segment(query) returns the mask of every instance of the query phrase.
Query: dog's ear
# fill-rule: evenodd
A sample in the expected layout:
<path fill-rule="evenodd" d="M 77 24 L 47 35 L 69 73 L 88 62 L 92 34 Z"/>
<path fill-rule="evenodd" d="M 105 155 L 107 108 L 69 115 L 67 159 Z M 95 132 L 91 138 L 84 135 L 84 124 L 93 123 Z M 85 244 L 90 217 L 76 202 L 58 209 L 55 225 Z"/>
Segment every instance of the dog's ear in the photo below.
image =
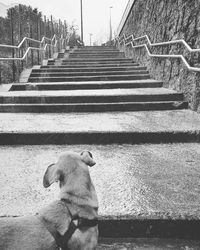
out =
<path fill-rule="evenodd" d="M 96 163 L 93 159 L 91 152 L 87 151 L 83 151 L 80 155 L 81 155 L 81 158 L 84 163 L 91 167 L 95 165 Z"/>
<path fill-rule="evenodd" d="M 56 164 L 52 164 L 50 165 L 49 165 L 44 175 L 43 180 L 43 185 L 46 189 L 48 187 L 53 183 L 60 180 L 60 173 L 57 169 L 57 168 Z"/>

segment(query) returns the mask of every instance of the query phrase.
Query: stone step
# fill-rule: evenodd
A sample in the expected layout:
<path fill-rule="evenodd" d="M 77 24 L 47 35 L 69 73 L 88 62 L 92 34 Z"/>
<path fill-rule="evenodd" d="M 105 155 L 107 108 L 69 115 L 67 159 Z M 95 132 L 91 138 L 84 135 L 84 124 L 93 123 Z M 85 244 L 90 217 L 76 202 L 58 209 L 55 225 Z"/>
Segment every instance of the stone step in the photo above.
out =
<path fill-rule="evenodd" d="M 148 74 L 129 74 L 127 75 L 109 75 L 91 76 L 75 76 L 55 77 L 29 77 L 28 82 L 64 82 L 69 81 L 73 82 L 82 81 L 111 81 L 130 80 L 135 80 L 150 79 L 150 75 Z"/>
<path fill-rule="evenodd" d="M 109 144 L 119 144 L 126 143 L 133 144 L 186 142 L 200 142 L 200 116 L 196 113 L 189 110 L 175 110 L 171 111 L 151 111 L 129 112 L 95 113 L 70 113 L 66 115 L 61 113 L 44 114 L 20 113 L 0 113 L 0 145 L 16 145 L 55 144 L 59 145 L 68 144 L 94 144 L 98 145 Z M 167 162 L 171 155 L 164 155 Z M 153 159 L 149 158 L 148 165 Z M 143 205 L 143 200 L 140 200 L 142 207 Z M 112 156 L 114 151 L 110 150 Z M 168 163 L 167 172 L 170 165 Z M 176 205 L 174 203 L 170 205 Z"/>
<path fill-rule="evenodd" d="M 70 72 L 65 71 L 57 72 L 50 72 L 52 71 L 46 72 L 31 72 L 30 77 L 60 77 L 77 76 L 98 76 L 115 75 L 140 75 L 145 74 L 143 75 L 149 74 L 149 72 L 145 70 L 127 70 L 125 71 L 109 71 L 91 72 L 74 72 L 68 71 Z"/>
<path fill-rule="evenodd" d="M 133 62 L 133 60 L 129 58 L 118 58 L 106 56 L 107 57 L 101 58 L 96 58 L 98 59 L 92 58 L 69 58 L 59 59 L 59 61 L 66 62 L 78 62 L 83 61 L 88 62 L 92 61 L 91 62 L 97 61 L 98 63 L 98 61 L 103 62 L 108 61 L 112 61 L 116 62 L 114 61 L 127 62 Z M 58 61 L 55 59 L 49 59 L 48 62 L 51 63 Z"/>
<path fill-rule="evenodd" d="M 123 62 L 127 63 L 128 62 L 133 62 L 133 60 L 132 59 L 124 58 L 116 58 L 107 57 L 103 58 L 69 58 L 62 60 L 62 63 L 69 62 L 84 62 L 95 63 L 95 62 L 99 63 L 103 63 L 107 64 L 105 63 L 109 62 L 107 63 L 112 62 L 118 63 Z M 48 61 L 50 62 L 54 62 L 53 59 L 52 61 Z"/>
<path fill-rule="evenodd" d="M 41 69 L 48 69 L 63 68 L 61 69 L 70 68 L 101 68 L 101 69 L 109 67 L 137 67 L 140 65 L 136 63 L 120 63 L 122 62 L 116 63 L 110 63 L 107 65 L 106 63 L 105 65 L 100 63 L 86 63 L 82 62 L 84 63 L 65 63 L 65 65 L 53 65 L 55 64 L 45 66 L 41 66 Z"/>
<path fill-rule="evenodd" d="M 112 46 L 85 46 L 83 47 L 74 49 L 77 50 L 91 50 L 89 51 L 94 50 L 99 50 L 100 51 L 105 50 L 109 51 L 110 50 L 116 49 L 116 47 Z"/>
<path fill-rule="evenodd" d="M 121 89 L 128 88 L 158 88 L 163 86 L 163 82 L 161 81 L 154 80 L 148 79 L 150 80 L 146 80 L 126 81 L 104 81 L 76 82 L 64 82 L 58 83 L 60 82 L 53 83 L 55 82 L 49 83 L 29 83 L 21 84 L 23 83 L 17 84 L 13 84 L 10 89 L 10 91 L 14 91 L 33 90 L 69 90 L 90 89 L 106 89 L 123 88 Z"/>
<path fill-rule="evenodd" d="M 99 61 L 99 62 L 96 61 L 90 62 L 91 61 L 87 62 L 83 61 L 78 62 L 74 61 L 75 62 L 70 62 L 64 61 L 66 62 L 61 62 L 60 65 L 63 66 L 61 65 L 66 66 L 64 65 L 71 66 L 76 66 L 80 67 L 84 66 L 91 67 L 91 66 L 96 67 L 100 66 L 102 67 L 106 67 L 110 66 L 109 67 L 114 65 L 117 66 L 117 65 L 120 66 L 120 65 L 123 66 L 134 66 L 136 65 L 131 62 L 127 62 L 115 61 L 117 62 L 109 61 L 103 62 Z M 53 64 L 49 63 L 51 64 L 47 64 L 51 66 L 52 65 L 57 65 L 55 64 L 57 63 Z"/>
<path fill-rule="evenodd" d="M 91 50 L 80 49 L 78 50 L 76 49 L 72 52 L 70 53 L 88 54 L 86 53 L 91 54 L 96 54 L 94 53 L 98 54 L 102 54 L 106 53 L 104 54 L 111 53 L 121 53 L 118 49 L 102 50 L 95 49 Z"/>
<path fill-rule="evenodd" d="M 17 216 L 34 214 L 39 210 L 53 201 L 58 198 L 59 190 L 58 184 L 53 185 L 47 189 L 43 188 L 42 183 L 42 179 L 47 166 L 57 161 L 58 156 L 65 151 L 72 151 L 81 152 L 84 150 L 88 150 L 92 152 L 96 165 L 89 169 L 97 194 L 99 202 L 99 211 L 100 219 L 99 223 L 100 237 L 114 237 L 163 238 L 172 238 L 199 239 L 200 223 L 200 213 L 199 208 L 200 198 L 199 193 L 200 189 L 199 184 L 200 147 L 199 143 L 180 143 L 175 144 L 161 144 L 129 145 L 125 144 L 119 145 L 51 145 L 0 146 L 0 167 L 2 176 L 0 198 L 1 205 L 0 216 Z M 46 121 L 47 128 L 52 125 Z"/>
<path fill-rule="evenodd" d="M 138 71 L 142 70 L 146 71 L 147 69 L 147 67 L 137 66 L 121 66 L 109 67 L 111 66 L 106 67 L 102 67 L 88 66 L 89 67 L 79 68 L 63 68 L 59 67 L 53 68 L 48 68 L 32 69 L 32 73 L 38 73 L 42 72 L 46 73 L 51 72 L 68 72 L 66 71 L 73 72 L 92 72 L 117 71 Z"/>
<path fill-rule="evenodd" d="M 120 52 L 119 50 L 105 51 L 96 51 L 98 50 L 94 51 L 95 50 L 91 51 L 92 50 L 88 51 L 79 51 L 81 50 L 77 51 L 75 50 L 71 52 L 70 51 L 69 55 L 74 55 L 72 54 L 79 55 L 83 55 L 81 54 L 86 55 L 109 55 L 107 54 L 112 55 L 110 54 L 116 55 L 120 55 L 124 56 L 124 52 Z"/>
<path fill-rule="evenodd" d="M 125 102 L 147 102 L 178 101 L 176 102 L 183 101 L 183 94 L 170 90 L 163 88 L 142 88 L 136 89 L 132 88 L 132 89 L 99 89 L 81 90 L 57 91 L 13 91 L 5 92 L 0 94 L 0 103 L 4 104 L 13 103 L 74 103 L 102 103 Z"/>
<path fill-rule="evenodd" d="M 166 237 L 168 239 L 159 239 L 155 237 L 153 238 L 149 238 L 149 236 L 141 238 L 133 238 L 133 236 L 131 236 L 127 239 L 128 238 L 101 238 L 99 239 L 99 243 L 97 247 L 97 250 L 131 250 L 135 249 L 140 250 L 170 250 L 174 249 L 189 250 L 196 250 L 200 249 L 200 243 L 197 236 L 195 240 L 189 240 L 186 234 L 185 236 L 187 239 L 177 239 L 174 237 L 172 237 L 176 239 L 170 239 Z M 177 235 L 180 235 L 180 228 L 179 229 Z M 118 223 L 116 226 L 118 227 Z M 170 232 L 170 228 L 168 231 Z M 180 236 L 179 237 L 176 238 L 180 238 Z"/>
<path fill-rule="evenodd" d="M 55 113 L 86 112 L 107 112 L 122 111 L 120 112 L 127 111 L 138 111 L 161 110 L 173 110 L 188 109 L 188 102 L 173 102 L 167 101 L 169 102 L 128 102 L 106 103 L 73 103 L 65 104 L 67 103 L 55 104 L 50 104 L 42 103 L 34 104 L 36 103 L 26 104 L 28 103 L 22 104 L 0 104 L 0 112 L 11 112 L 20 113 L 24 112 L 25 113 L 29 112 L 38 113 Z"/>
<path fill-rule="evenodd" d="M 96 58 L 94 59 L 105 58 L 116 58 L 121 59 L 125 58 L 125 57 L 124 53 L 103 53 L 105 54 L 99 53 L 100 54 L 94 53 L 96 54 L 92 53 L 84 53 L 86 54 L 80 53 L 81 54 L 77 53 L 71 53 L 70 55 L 69 53 L 69 58 L 89 58 L 93 59 Z"/>

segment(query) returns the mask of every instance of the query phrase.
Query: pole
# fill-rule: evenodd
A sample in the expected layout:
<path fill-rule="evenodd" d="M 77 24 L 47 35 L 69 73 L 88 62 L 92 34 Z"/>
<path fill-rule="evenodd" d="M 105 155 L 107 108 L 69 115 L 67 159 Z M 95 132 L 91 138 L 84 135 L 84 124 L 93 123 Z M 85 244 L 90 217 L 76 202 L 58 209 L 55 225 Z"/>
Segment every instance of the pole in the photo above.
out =
<path fill-rule="evenodd" d="M 23 37 L 22 36 L 22 23 L 21 12 L 22 14 L 21 4 L 19 4 L 19 42 L 21 42 Z M 19 50 L 19 57 L 23 57 L 23 48 Z M 23 61 L 21 61 L 21 67 L 23 70 Z"/>
<path fill-rule="evenodd" d="M 91 41 L 92 39 L 91 38 L 93 34 L 90 33 L 89 36 L 90 34 L 90 47 L 92 43 Z"/>
<path fill-rule="evenodd" d="M 111 11 L 113 7 L 111 5 L 110 10 L 110 31 L 109 40 L 111 43 L 112 39 L 112 22 L 111 15 Z"/>
<path fill-rule="evenodd" d="M 83 43 L 83 9 L 82 0 L 80 0 L 81 12 L 81 40 Z"/>
<path fill-rule="evenodd" d="M 14 31 L 13 16 L 13 10 L 11 7 L 10 12 L 10 17 L 11 33 L 11 45 L 14 45 Z M 12 72 L 13 74 L 12 73 L 13 82 L 15 82 L 15 63 L 13 59 L 12 66 Z M 12 58 L 16 57 L 15 56 L 15 52 L 13 48 L 12 50 Z"/>

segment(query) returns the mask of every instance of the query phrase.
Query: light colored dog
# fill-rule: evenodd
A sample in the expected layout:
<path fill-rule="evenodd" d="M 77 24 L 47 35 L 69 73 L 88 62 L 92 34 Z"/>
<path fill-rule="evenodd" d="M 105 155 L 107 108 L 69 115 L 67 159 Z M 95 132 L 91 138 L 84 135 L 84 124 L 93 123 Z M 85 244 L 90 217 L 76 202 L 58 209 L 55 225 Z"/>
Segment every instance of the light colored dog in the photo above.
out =
<path fill-rule="evenodd" d="M 49 166 L 46 171 L 43 180 L 43 185 L 47 188 L 53 183 L 59 181 L 60 185 L 60 199 L 54 202 L 33 216 L 20 217 L 16 218 L 0 218 L 0 250 L 55 250 L 60 249 L 64 250 L 69 249 L 91 250 L 96 248 L 98 239 L 97 215 L 98 209 L 98 202 L 96 193 L 90 177 L 88 166 L 93 166 L 95 163 L 90 152 L 84 150 L 81 154 L 70 152 L 61 155 L 57 163 Z"/>

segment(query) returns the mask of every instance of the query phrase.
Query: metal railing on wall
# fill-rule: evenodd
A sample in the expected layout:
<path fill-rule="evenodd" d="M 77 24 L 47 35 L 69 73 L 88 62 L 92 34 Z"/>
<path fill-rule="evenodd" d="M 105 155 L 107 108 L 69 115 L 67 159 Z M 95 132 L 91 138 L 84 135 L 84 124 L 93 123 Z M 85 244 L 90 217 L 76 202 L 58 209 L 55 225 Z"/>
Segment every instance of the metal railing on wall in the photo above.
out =
<path fill-rule="evenodd" d="M 178 44 L 182 44 L 186 49 L 189 53 L 199 53 L 200 51 L 200 49 L 193 49 L 187 44 L 185 40 L 182 39 L 178 40 L 174 40 L 166 42 L 155 43 L 151 43 L 151 42 L 148 36 L 146 35 L 140 37 L 134 38 L 133 34 L 127 37 L 126 37 L 124 33 L 122 37 L 116 37 L 115 40 L 115 44 L 119 43 L 121 45 L 123 42 L 124 46 L 130 46 L 134 49 L 143 48 L 147 51 L 148 56 L 152 58 L 162 58 L 181 59 L 184 64 L 189 71 L 193 71 L 200 72 L 200 68 L 191 66 L 190 65 L 187 61 L 185 57 L 181 54 L 154 54 L 150 52 L 149 48 L 170 45 Z M 137 41 L 142 41 L 140 40 L 144 40 L 147 42 L 138 45 L 134 44 Z"/>
<path fill-rule="evenodd" d="M 6 54 L 9 56 L 5 57 L 0 57 L 0 63 L 3 63 L 5 67 L 5 63 L 12 63 L 12 77 L 13 83 L 16 79 L 16 73 L 18 73 L 18 77 L 23 68 L 29 68 L 36 64 L 39 65 L 45 59 L 47 59 L 53 57 L 53 54 L 59 52 L 67 47 L 67 44 L 69 39 L 68 37 L 64 38 L 63 35 L 60 39 L 57 35 L 54 35 L 52 39 L 48 38 L 44 36 L 41 40 L 41 41 L 33 39 L 28 37 L 24 37 L 20 43 L 16 46 L 12 45 L 0 44 L 0 49 L 4 49 L 4 54 Z M 36 54 L 33 53 L 36 52 Z M 1 72 L 1 67 L 0 70 Z"/>

